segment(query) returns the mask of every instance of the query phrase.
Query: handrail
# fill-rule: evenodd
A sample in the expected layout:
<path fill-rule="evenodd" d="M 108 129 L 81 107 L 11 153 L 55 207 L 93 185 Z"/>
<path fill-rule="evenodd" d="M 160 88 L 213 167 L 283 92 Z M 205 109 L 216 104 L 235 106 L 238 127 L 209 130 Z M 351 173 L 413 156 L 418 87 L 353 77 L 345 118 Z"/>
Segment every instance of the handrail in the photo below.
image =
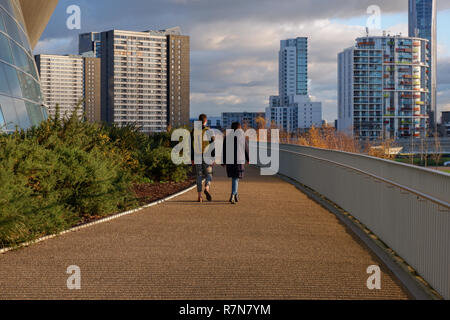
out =
<path fill-rule="evenodd" d="M 450 203 L 413 189 L 402 185 L 395 182 L 362 170 L 348 165 L 343 164 L 330 160 L 310 155 L 302 153 L 292 151 L 288 150 L 280 149 L 280 151 L 311 158 L 317 160 L 330 163 L 344 168 L 352 170 L 370 177 L 396 187 L 402 190 L 409 192 L 427 200 L 437 204 L 450 210 Z"/>
<path fill-rule="evenodd" d="M 297 145 L 297 144 L 280 143 L 279 146 L 283 146 L 302 147 L 307 148 L 312 150 L 323 151 L 327 151 L 339 154 L 354 156 L 361 158 L 369 159 L 384 163 L 389 163 L 394 164 L 398 166 L 407 167 L 412 169 L 424 171 L 437 175 L 446 175 L 450 176 L 450 174 L 445 172 L 440 172 L 436 170 L 432 170 L 428 168 L 419 167 L 415 165 L 409 164 L 410 163 L 397 162 L 390 160 L 367 155 L 368 154 L 354 153 L 346 151 L 331 149 L 327 149 L 315 147 Z M 283 150 L 286 151 L 288 150 Z"/>

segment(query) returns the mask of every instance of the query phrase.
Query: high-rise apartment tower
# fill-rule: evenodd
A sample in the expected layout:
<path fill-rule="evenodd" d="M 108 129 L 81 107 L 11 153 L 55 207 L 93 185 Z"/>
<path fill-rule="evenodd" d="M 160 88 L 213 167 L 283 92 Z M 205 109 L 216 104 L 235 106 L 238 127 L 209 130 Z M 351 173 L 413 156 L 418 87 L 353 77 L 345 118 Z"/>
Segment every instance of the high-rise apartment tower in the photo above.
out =
<path fill-rule="evenodd" d="M 429 86 L 430 104 L 427 112 L 430 118 L 430 129 L 435 130 L 437 123 L 437 0 L 409 0 L 409 36 L 427 39 L 429 42 L 431 57 L 429 62 L 430 66 L 430 79 Z"/>
<path fill-rule="evenodd" d="M 348 49 L 338 55 L 338 130 L 346 132 L 362 140 L 379 140 L 389 138 L 425 137 L 427 133 L 429 116 L 427 112 L 430 106 L 429 87 L 430 58 L 429 43 L 427 39 L 386 35 L 384 36 L 358 38 L 356 46 Z"/>
<path fill-rule="evenodd" d="M 266 121 L 269 126 L 275 125 L 277 127 L 288 132 L 294 132 L 311 128 L 312 126 L 319 127 L 322 125 L 322 102 L 313 102 L 308 94 L 309 93 L 308 82 L 308 38 L 304 37 L 299 37 L 294 39 L 282 40 L 280 44 L 279 59 L 279 96 L 270 96 L 269 108 L 266 109 Z"/>
<path fill-rule="evenodd" d="M 281 42 L 279 56 L 279 95 L 282 104 L 287 104 L 289 101 L 289 96 L 296 95 L 308 95 L 308 38 L 304 37 L 299 37 L 299 38 L 283 40 Z"/>
<path fill-rule="evenodd" d="M 174 127 L 189 125 L 190 76 L 189 45 L 189 37 L 181 35 L 179 28 L 165 30 L 137 32 L 133 31 L 113 30 L 101 33 L 102 85 L 102 119 L 120 126 L 131 124 L 135 125 L 146 133 L 166 131 L 169 126 Z"/>

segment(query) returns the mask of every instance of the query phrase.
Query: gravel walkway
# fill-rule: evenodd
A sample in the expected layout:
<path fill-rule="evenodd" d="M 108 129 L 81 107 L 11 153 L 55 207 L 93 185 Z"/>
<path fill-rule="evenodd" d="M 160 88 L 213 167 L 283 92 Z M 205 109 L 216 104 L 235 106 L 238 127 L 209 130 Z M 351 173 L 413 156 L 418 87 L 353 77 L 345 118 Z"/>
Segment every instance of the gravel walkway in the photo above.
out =
<path fill-rule="evenodd" d="M 267 299 L 407 299 L 408 296 L 382 265 L 382 290 L 367 290 L 367 266 L 381 264 L 333 215 L 308 198 L 293 186 L 275 177 L 260 177 L 256 169 L 251 169 L 240 187 L 241 202 L 234 206 L 227 203 L 231 183 L 225 176 L 222 168 L 217 168 L 213 188 L 214 202 L 199 204 L 192 201 L 196 199 L 195 190 L 166 203 L 132 215 L 66 235 L 26 248 L 0 255 L 0 299 Z M 71 264 L 81 268 L 81 290 L 68 290 L 66 270 Z"/>

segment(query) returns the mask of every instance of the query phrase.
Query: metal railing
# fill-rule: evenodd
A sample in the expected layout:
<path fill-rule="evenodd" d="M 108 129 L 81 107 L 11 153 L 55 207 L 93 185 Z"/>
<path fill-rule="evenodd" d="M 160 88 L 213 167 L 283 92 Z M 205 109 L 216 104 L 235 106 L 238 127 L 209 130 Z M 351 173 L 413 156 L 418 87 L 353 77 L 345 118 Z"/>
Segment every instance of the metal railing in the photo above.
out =
<path fill-rule="evenodd" d="M 279 173 L 313 189 L 351 214 L 366 226 L 410 265 L 437 291 L 446 299 L 450 298 L 450 174 L 357 154 L 292 145 L 280 145 L 280 168 Z"/>
<path fill-rule="evenodd" d="M 404 149 L 400 152 L 405 154 L 412 153 L 420 155 L 429 154 L 439 153 L 444 154 L 450 154 L 450 138 L 439 138 L 436 140 L 435 138 L 417 139 L 411 139 L 405 138 L 403 139 L 399 139 L 395 141 L 395 145 L 403 148 Z"/>

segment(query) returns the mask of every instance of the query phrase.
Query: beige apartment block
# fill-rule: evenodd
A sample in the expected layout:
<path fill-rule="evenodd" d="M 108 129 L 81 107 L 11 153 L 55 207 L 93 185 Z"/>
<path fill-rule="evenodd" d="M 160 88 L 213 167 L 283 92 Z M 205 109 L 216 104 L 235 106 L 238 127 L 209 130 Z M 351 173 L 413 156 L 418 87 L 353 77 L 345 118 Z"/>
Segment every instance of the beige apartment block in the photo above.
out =
<path fill-rule="evenodd" d="M 60 118 L 68 118 L 76 111 L 80 119 L 84 117 L 91 122 L 101 121 L 101 115 L 100 111 L 101 103 L 101 94 L 100 59 L 96 58 L 91 58 L 74 55 L 52 55 L 42 54 L 35 57 L 40 75 L 43 94 L 45 103 L 51 116 L 55 116 L 58 108 Z"/>

